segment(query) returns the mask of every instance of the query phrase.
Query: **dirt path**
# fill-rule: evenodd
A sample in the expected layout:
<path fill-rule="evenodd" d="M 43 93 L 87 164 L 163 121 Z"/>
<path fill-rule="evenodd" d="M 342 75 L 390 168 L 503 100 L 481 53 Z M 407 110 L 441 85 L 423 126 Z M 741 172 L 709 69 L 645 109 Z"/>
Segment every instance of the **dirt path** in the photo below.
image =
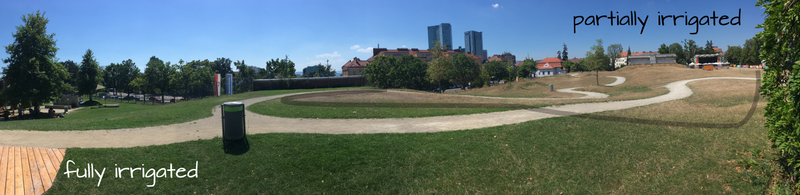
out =
<path fill-rule="evenodd" d="M 673 82 L 666 85 L 670 92 L 664 95 L 645 99 L 596 103 L 587 103 L 547 107 L 543 109 L 514 110 L 510 111 L 465 115 L 415 118 L 379 119 L 305 119 L 283 118 L 261 115 L 246 111 L 247 127 L 248 134 L 254 134 L 280 132 L 340 134 L 367 133 L 393 133 L 434 132 L 472 129 L 519 123 L 527 121 L 576 114 L 625 109 L 689 97 L 693 92 L 685 84 L 693 81 L 713 79 L 738 79 L 755 80 L 754 78 L 732 77 L 710 77 Z M 184 123 L 152 127 L 110 130 L 74 131 L 46 131 L 4 130 L 0 131 L 0 145 L 11 146 L 60 148 L 79 147 L 97 148 L 118 147 L 130 147 L 167 144 L 202 139 L 209 139 L 221 136 L 221 115 L 218 107 L 214 107 L 213 112 L 214 116 Z M 255 103 L 303 93 L 296 93 L 248 99 L 241 101 L 250 106 Z"/>

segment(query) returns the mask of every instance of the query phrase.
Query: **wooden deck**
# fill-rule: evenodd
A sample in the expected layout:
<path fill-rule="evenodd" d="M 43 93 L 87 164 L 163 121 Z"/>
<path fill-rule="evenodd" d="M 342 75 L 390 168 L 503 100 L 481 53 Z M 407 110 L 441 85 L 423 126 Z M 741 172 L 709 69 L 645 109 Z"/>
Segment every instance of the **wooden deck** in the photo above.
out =
<path fill-rule="evenodd" d="M 0 146 L 0 194 L 11 195 L 36 194 L 42 194 L 51 187 L 53 181 L 57 174 L 64 156 L 66 149 L 31 148 L 29 147 L 12 147 Z"/>

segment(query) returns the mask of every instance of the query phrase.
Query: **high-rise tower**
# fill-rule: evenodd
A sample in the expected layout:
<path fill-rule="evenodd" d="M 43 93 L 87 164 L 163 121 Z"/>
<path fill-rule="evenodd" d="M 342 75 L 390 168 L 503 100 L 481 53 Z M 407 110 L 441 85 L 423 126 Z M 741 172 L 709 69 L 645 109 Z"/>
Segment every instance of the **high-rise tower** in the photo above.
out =
<path fill-rule="evenodd" d="M 435 41 L 440 41 L 442 46 L 445 46 L 448 50 L 452 50 L 453 49 L 452 42 L 452 38 L 451 25 L 448 23 L 441 23 L 443 24 L 432 26 L 428 26 L 428 35 L 429 49 L 433 48 L 434 46 Z"/>

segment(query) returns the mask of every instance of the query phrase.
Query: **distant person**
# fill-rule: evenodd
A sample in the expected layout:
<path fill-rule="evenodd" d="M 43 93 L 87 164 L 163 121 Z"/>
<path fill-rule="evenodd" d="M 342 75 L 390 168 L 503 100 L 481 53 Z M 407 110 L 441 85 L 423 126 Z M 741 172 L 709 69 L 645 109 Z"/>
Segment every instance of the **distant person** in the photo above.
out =
<path fill-rule="evenodd" d="M 49 107 L 48 114 L 49 115 L 54 118 L 56 118 L 56 115 L 54 109 L 51 107 L 50 109 Z"/>
<path fill-rule="evenodd" d="M 83 98 L 80 98 L 80 104 L 83 104 L 84 103 Z"/>

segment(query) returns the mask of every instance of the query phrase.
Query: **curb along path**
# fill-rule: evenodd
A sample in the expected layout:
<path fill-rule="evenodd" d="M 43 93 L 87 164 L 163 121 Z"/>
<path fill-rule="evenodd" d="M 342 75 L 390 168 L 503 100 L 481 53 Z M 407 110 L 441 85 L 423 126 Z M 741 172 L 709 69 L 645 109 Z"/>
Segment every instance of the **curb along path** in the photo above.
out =
<path fill-rule="evenodd" d="M 559 112 L 578 114 L 624 109 L 664 102 L 689 97 L 693 92 L 686 84 L 694 81 L 714 79 L 736 79 L 755 80 L 755 78 L 735 77 L 709 77 L 672 82 L 666 85 L 669 90 L 667 94 L 646 99 L 593 103 L 584 103 L 568 105 L 545 107 L 550 111 L 524 110 L 517 110 L 479 114 L 414 118 L 378 119 L 311 119 L 283 118 L 256 114 L 246 110 L 247 128 L 248 134 L 272 133 L 280 132 L 337 134 L 372 133 L 400 133 L 449 131 L 482 128 L 523 122 L 540 119 L 562 116 Z M 183 123 L 151 127 L 109 130 L 71 131 L 38 131 L 16 130 L 0 130 L 0 145 L 9 146 L 60 148 L 78 147 L 91 148 L 130 147 L 167 144 L 202 139 L 209 139 L 221 136 L 221 115 L 217 105 L 212 110 L 214 116 Z M 319 92 L 305 92 L 247 99 L 242 101 L 248 106 L 258 102 L 282 98 L 286 96 Z"/>

